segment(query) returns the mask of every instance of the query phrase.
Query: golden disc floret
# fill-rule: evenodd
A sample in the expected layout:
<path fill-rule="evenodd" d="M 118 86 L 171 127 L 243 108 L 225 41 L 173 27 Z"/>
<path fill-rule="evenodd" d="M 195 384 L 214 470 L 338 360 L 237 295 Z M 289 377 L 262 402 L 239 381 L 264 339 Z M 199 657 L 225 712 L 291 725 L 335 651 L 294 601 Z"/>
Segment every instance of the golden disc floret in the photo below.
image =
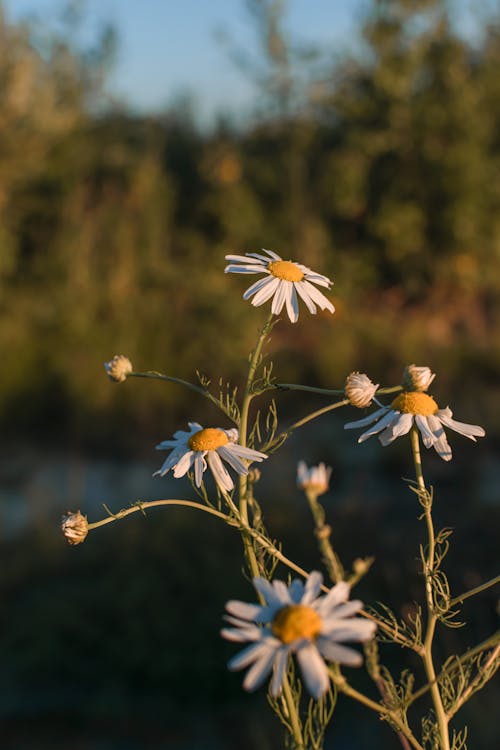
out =
<path fill-rule="evenodd" d="M 416 415 L 427 416 L 433 415 L 438 411 L 439 407 L 435 400 L 426 393 L 415 391 L 410 392 L 404 392 L 397 396 L 391 404 L 392 408 L 402 413 L 408 413 Z"/>
<path fill-rule="evenodd" d="M 230 441 L 227 435 L 223 430 L 216 428 L 206 428 L 197 432 L 191 436 L 188 442 L 190 448 L 194 451 L 205 451 L 214 450 L 227 444 Z"/>
<path fill-rule="evenodd" d="M 322 620 L 316 611 L 305 605 L 298 604 L 282 607 L 276 614 L 272 622 L 272 631 L 275 636 L 281 640 L 284 644 L 288 644 L 303 638 L 310 640 L 316 638 L 320 634 L 322 625 Z"/>
<path fill-rule="evenodd" d="M 304 278 L 304 274 L 294 262 L 290 261 L 279 260 L 269 263 L 268 268 L 272 275 L 282 280 L 293 282 L 299 282 Z"/>

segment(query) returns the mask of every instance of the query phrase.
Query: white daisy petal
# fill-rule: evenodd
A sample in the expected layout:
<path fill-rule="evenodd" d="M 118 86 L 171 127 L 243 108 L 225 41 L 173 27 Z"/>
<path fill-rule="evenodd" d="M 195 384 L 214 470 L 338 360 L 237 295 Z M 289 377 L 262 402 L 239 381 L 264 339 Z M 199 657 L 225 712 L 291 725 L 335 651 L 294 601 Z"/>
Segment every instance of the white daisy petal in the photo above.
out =
<path fill-rule="evenodd" d="M 428 424 L 427 417 L 422 415 L 415 415 L 415 421 L 417 425 L 422 436 L 423 441 L 426 448 L 431 448 L 435 440 L 435 437 L 433 433 Z"/>
<path fill-rule="evenodd" d="M 320 636 L 317 641 L 318 647 L 325 658 L 332 662 L 349 666 L 357 666 L 361 665 L 363 660 L 361 654 L 354 650 L 347 647 L 326 639 Z"/>
<path fill-rule="evenodd" d="M 271 312 L 275 315 L 279 315 L 285 303 L 286 297 L 286 292 L 287 288 L 286 283 L 279 279 L 279 283 L 277 287 L 276 292 L 274 296 L 271 308 Z"/>
<path fill-rule="evenodd" d="M 286 282 L 287 286 L 286 299 L 286 306 L 288 315 L 291 322 L 293 323 L 297 322 L 299 315 L 299 310 L 297 296 L 295 289 L 295 285 L 291 282 Z"/>
<path fill-rule="evenodd" d="M 361 443 L 368 439 L 370 437 L 382 431 L 387 425 L 391 424 L 393 420 L 398 418 L 399 413 L 391 409 L 391 410 L 374 425 L 366 431 L 358 438 L 358 442 Z"/>
<path fill-rule="evenodd" d="M 271 671 L 276 654 L 276 649 L 270 649 L 262 655 L 248 671 L 243 682 L 243 687 L 248 691 L 254 691 L 263 683 Z"/>
<path fill-rule="evenodd" d="M 173 472 L 175 478 L 179 478 L 183 476 L 188 472 L 192 465 L 194 460 L 195 453 L 190 450 L 185 453 L 182 456 L 176 464 Z"/>
<path fill-rule="evenodd" d="M 293 603 L 290 595 L 288 586 L 284 582 L 280 580 L 274 580 L 272 584 L 278 598 L 282 605 L 289 605 Z"/>
<path fill-rule="evenodd" d="M 286 648 L 281 648 L 277 653 L 274 661 L 273 674 L 270 690 L 272 696 L 275 697 L 281 692 L 283 681 L 285 675 L 289 654 L 289 650 Z"/>
<path fill-rule="evenodd" d="M 256 642 L 248 646 L 233 657 L 232 657 L 228 663 L 228 669 L 231 671 L 236 671 L 244 668 L 276 648 L 276 645 L 270 645 L 266 639 L 261 639 Z"/>
<path fill-rule="evenodd" d="M 297 652 L 297 657 L 303 678 L 307 688 L 310 693 L 314 698 L 318 699 L 328 690 L 329 684 L 329 675 L 325 664 L 316 646 L 312 642 L 299 648 Z"/>
<path fill-rule="evenodd" d="M 344 429 L 350 429 L 361 428 L 366 426 L 376 421 L 380 417 L 387 413 L 390 407 L 386 406 L 383 406 L 362 419 L 347 423 L 344 425 Z"/>
<path fill-rule="evenodd" d="M 238 444 L 230 445 L 230 449 L 232 454 L 250 461 L 255 461 L 259 462 L 263 460 L 268 458 L 267 454 L 261 452 Z M 224 446 L 227 448 L 229 446 Z"/>
<path fill-rule="evenodd" d="M 306 305 L 308 309 L 311 314 L 316 314 L 316 306 L 310 296 L 302 280 L 298 282 L 295 282 L 295 287 L 299 295 L 302 299 Z"/>
<path fill-rule="evenodd" d="M 320 592 L 321 586 L 323 581 L 323 577 L 321 573 L 317 571 L 313 571 L 309 576 L 305 585 L 304 593 L 302 598 L 301 603 L 305 605 L 309 604 L 317 597 Z"/>
<path fill-rule="evenodd" d="M 196 452 L 194 459 L 194 465 L 195 483 L 197 487 L 200 487 L 203 479 L 203 474 L 207 467 L 207 464 L 201 452 Z"/>
<path fill-rule="evenodd" d="M 304 586 L 302 582 L 298 579 L 294 579 L 291 583 L 289 589 L 290 597 L 293 603 L 297 604 L 301 602 L 304 592 Z"/>
<path fill-rule="evenodd" d="M 258 605 L 244 602 L 237 600 L 231 600 L 227 602 L 225 607 L 227 612 L 245 620 L 253 621 L 262 608 Z"/>
<path fill-rule="evenodd" d="M 222 637 L 233 642 L 249 642 L 256 641 L 260 636 L 260 630 L 262 629 L 255 625 L 247 625 L 247 627 L 229 628 L 225 628 L 221 630 Z"/>
<path fill-rule="evenodd" d="M 244 475 L 248 474 L 248 468 L 235 453 L 226 446 L 223 446 L 217 449 L 217 451 L 223 460 L 225 461 L 240 475 Z"/>
<path fill-rule="evenodd" d="M 479 426 L 460 422 L 451 418 L 451 411 L 448 415 L 445 410 L 439 410 L 436 415 L 437 417 L 442 423 L 456 432 L 474 441 L 475 441 L 475 437 L 485 437 L 485 430 Z"/>
<path fill-rule="evenodd" d="M 407 434 L 411 428 L 414 420 L 414 415 L 406 413 L 401 415 L 396 419 L 394 419 L 388 427 L 379 435 L 379 439 L 382 445 L 386 446 L 402 435 Z"/>
<path fill-rule="evenodd" d="M 306 280 L 301 281 L 303 288 L 305 288 L 310 297 L 322 310 L 326 309 L 332 313 L 336 310 L 333 305 L 319 290 Z"/>
<path fill-rule="evenodd" d="M 446 461 L 450 461 L 452 457 L 452 452 L 447 440 L 443 427 L 439 419 L 433 415 L 429 415 L 427 419 L 429 427 L 433 433 L 435 438 L 433 446 L 440 457 Z"/>
<path fill-rule="evenodd" d="M 223 272 L 228 273 L 240 273 L 244 274 L 261 273 L 267 273 L 268 275 L 269 271 L 260 266 L 254 265 L 228 265 Z"/>
<path fill-rule="evenodd" d="M 340 604 L 346 602 L 349 596 L 350 586 L 345 581 L 341 581 L 334 586 L 328 593 L 327 595 L 320 600 L 316 606 L 317 611 L 322 617 L 326 617 Z"/>
<path fill-rule="evenodd" d="M 267 284 L 262 287 L 255 295 L 251 303 L 254 306 L 259 306 L 265 303 L 270 299 L 277 289 L 280 283 L 280 279 L 273 277 L 266 277 Z"/>
<path fill-rule="evenodd" d="M 245 291 L 243 295 L 243 299 L 247 300 L 253 295 L 255 294 L 261 289 L 267 285 L 273 280 L 267 276 L 261 279 L 260 279 L 253 284 Z"/>
<path fill-rule="evenodd" d="M 246 265 L 251 264 L 257 264 L 262 265 L 262 260 L 268 261 L 263 257 L 265 256 L 260 256 L 260 258 L 252 258 L 253 254 L 249 254 L 245 255 L 226 255 L 224 260 L 231 262 L 240 262 L 246 264 Z"/>
<path fill-rule="evenodd" d="M 255 577 L 253 581 L 254 586 L 258 593 L 262 595 L 267 603 L 271 605 L 277 605 L 282 606 L 283 602 L 282 601 L 277 594 L 274 588 L 270 582 L 260 577 Z"/>
<path fill-rule="evenodd" d="M 222 489 L 228 492 L 234 488 L 234 484 L 230 476 L 224 466 L 216 450 L 210 450 L 207 454 L 207 461 L 216 482 Z"/>
<path fill-rule="evenodd" d="M 305 273 L 305 278 L 307 282 L 311 282 L 325 288 L 330 289 L 333 284 L 331 280 L 324 276 L 323 275 L 314 273 L 309 270 Z"/>
<path fill-rule="evenodd" d="M 321 635 L 337 642 L 350 641 L 366 641 L 372 638 L 376 629 L 376 625 L 372 622 L 366 619 L 358 618 L 346 618 L 345 620 L 339 621 L 334 621 L 330 624 L 326 623 Z"/>
<path fill-rule="evenodd" d="M 273 261 L 279 260 L 283 260 L 282 259 L 279 255 L 272 251 L 262 248 L 262 251 L 266 253 Z"/>

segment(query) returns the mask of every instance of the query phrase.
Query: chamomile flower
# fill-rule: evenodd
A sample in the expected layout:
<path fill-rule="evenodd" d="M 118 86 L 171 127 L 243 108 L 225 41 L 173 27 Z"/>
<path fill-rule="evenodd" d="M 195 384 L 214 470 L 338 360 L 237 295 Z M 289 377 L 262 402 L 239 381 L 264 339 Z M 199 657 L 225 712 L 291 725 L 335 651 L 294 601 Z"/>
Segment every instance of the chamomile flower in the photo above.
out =
<path fill-rule="evenodd" d="M 447 440 L 444 428 L 448 428 L 475 441 L 477 437 L 481 437 L 486 434 L 482 427 L 459 422 L 453 419 L 453 414 L 449 407 L 441 409 L 431 396 L 421 391 L 403 391 L 392 402 L 390 406 L 383 406 L 367 417 L 345 425 L 345 429 L 360 428 L 373 425 L 359 437 L 358 442 L 362 442 L 374 435 L 379 435 L 379 440 L 383 446 L 390 444 L 397 438 L 408 433 L 414 424 L 418 427 L 424 444 L 426 448 L 434 447 L 439 456 L 446 461 L 452 460 L 452 452 Z"/>
<path fill-rule="evenodd" d="M 326 309 L 333 313 L 335 309 L 332 304 L 313 284 L 330 289 L 333 282 L 325 276 L 317 273 L 302 264 L 288 260 L 284 260 L 274 252 L 267 250 L 263 250 L 264 255 L 257 253 L 246 253 L 245 256 L 239 255 L 227 255 L 226 259 L 230 263 L 225 267 L 225 272 L 249 274 L 257 273 L 265 274 L 265 278 L 260 279 L 249 287 L 243 295 L 244 300 L 253 297 L 251 304 L 255 306 L 260 306 L 272 298 L 271 312 L 275 315 L 279 315 L 285 304 L 290 321 L 294 324 L 298 319 L 299 313 L 298 296 L 301 298 L 311 313 L 316 314 L 316 305 L 322 310 Z"/>
<path fill-rule="evenodd" d="M 263 606 L 230 600 L 226 605 L 227 614 L 225 618 L 232 627 L 223 629 L 220 634 L 228 640 L 251 644 L 230 660 L 228 666 L 231 671 L 249 667 L 242 686 L 249 691 L 257 689 L 273 671 L 270 689 L 271 695 L 277 696 L 281 691 L 289 656 L 295 653 L 307 690 L 317 700 L 329 689 L 329 675 L 325 660 L 350 666 L 359 666 L 362 662 L 361 654 L 343 644 L 348 641 L 367 641 L 373 637 L 377 625 L 368 620 L 351 616 L 362 610 L 362 602 L 358 600 L 348 602 L 350 586 L 344 582 L 337 583 L 326 596 L 319 596 L 323 576 L 314 570 L 308 577 L 305 584 L 295 579 L 289 586 L 278 580 L 271 582 L 259 577 L 253 579 L 254 587 L 266 602 Z"/>
<path fill-rule="evenodd" d="M 329 488 L 329 482 L 332 470 L 331 467 L 326 467 L 324 463 L 308 468 L 304 461 L 299 461 L 297 467 L 297 486 L 304 491 L 310 491 L 318 495 L 326 493 Z"/>
<path fill-rule="evenodd" d="M 269 457 L 263 453 L 237 444 L 238 434 L 237 429 L 204 428 L 199 424 L 189 422 L 189 432 L 180 430 L 174 433 L 173 439 L 164 441 L 155 447 L 159 450 L 172 449 L 162 466 L 154 475 L 165 476 L 172 468 L 174 477 L 179 478 L 185 475 L 190 469 L 194 469 L 195 485 L 201 487 L 203 475 L 208 465 L 218 486 L 224 491 L 233 490 L 234 484 L 222 461 L 223 460 L 240 475 L 246 475 L 248 471 L 248 463 L 254 461 L 259 462 Z"/>

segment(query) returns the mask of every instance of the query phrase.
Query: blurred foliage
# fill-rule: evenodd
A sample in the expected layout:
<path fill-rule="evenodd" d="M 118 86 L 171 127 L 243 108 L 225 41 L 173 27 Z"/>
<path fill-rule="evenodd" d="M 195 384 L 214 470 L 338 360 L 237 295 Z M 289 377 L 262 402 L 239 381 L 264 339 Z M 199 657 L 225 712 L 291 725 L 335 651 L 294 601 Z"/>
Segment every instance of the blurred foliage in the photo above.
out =
<path fill-rule="evenodd" d="M 0 372 L 0 403 L 4 427 L 77 433 L 83 441 L 98 429 L 104 441 L 116 432 L 116 422 L 136 426 L 138 435 L 168 413 L 174 422 L 190 404 L 177 390 L 140 387 L 127 399 L 106 381 L 100 364 L 118 351 L 129 355 L 138 369 L 155 368 L 187 377 L 198 368 L 214 377 L 240 378 L 241 366 L 264 314 L 241 302 L 242 279 L 223 276 L 224 253 L 269 247 L 332 276 L 337 314 L 317 321 L 304 314 L 295 329 L 286 324 L 275 329 L 274 346 L 283 352 L 280 377 L 338 386 L 351 369 L 367 369 L 379 383 L 395 380 L 407 361 L 424 362 L 439 370 L 443 386 L 456 385 L 465 372 L 471 388 L 497 385 L 500 360 L 499 320 L 500 190 L 499 92 L 500 20 L 490 19 L 476 43 L 460 37 L 448 15 L 450 4 L 435 0 L 376 2 L 365 19 L 359 53 L 331 61 L 294 46 L 283 31 L 284 3 L 256 0 L 248 4 L 263 43 L 262 110 L 259 120 L 238 131 L 222 121 L 212 132 L 200 131 L 188 108 L 173 110 L 160 117 L 138 117 L 107 107 L 100 87 L 106 71 L 109 32 L 92 56 L 27 24 L 13 26 L 1 21 L 0 202 L 0 345 L 9 362 Z M 489 407 L 500 412 L 498 386 L 487 395 Z"/>

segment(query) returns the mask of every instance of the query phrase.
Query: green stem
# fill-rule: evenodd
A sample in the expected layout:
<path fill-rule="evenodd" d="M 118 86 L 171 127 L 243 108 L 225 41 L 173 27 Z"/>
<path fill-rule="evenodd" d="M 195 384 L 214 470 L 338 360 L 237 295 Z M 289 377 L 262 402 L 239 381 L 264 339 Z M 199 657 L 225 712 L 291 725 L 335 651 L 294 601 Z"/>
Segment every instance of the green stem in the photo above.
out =
<path fill-rule="evenodd" d="M 307 489 L 306 488 L 305 492 L 315 524 L 315 532 L 323 559 L 324 564 L 331 580 L 336 584 L 344 579 L 344 573 L 342 565 L 332 546 L 330 541 L 331 527 L 325 523 L 325 513 L 323 508 L 319 502 L 317 493 Z"/>
<path fill-rule="evenodd" d="M 282 432 L 275 438 L 262 446 L 261 450 L 264 452 L 269 452 L 275 445 L 279 444 L 289 437 L 293 432 L 294 430 L 299 428 L 316 418 L 337 408 L 347 405 L 350 402 L 346 399 L 334 403 L 315 411 L 294 423 L 286 430 Z"/>
<path fill-rule="evenodd" d="M 500 582 L 500 574 L 494 578 L 466 592 L 459 596 L 452 599 L 449 604 L 450 608 L 456 604 L 461 603 L 467 599 L 485 590 L 494 586 Z"/>
<path fill-rule="evenodd" d="M 160 506 L 175 506 L 190 507 L 207 513 L 215 516 L 227 522 L 230 520 L 225 514 L 212 508 L 193 501 L 178 499 L 163 499 L 154 501 L 138 502 L 129 508 L 120 510 L 115 515 L 110 512 L 109 516 L 99 521 L 88 524 L 88 531 L 92 530 L 121 519 L 129 515 L 139 511 L 144 513 L 145 509 Z"/>
<path fill-rule="evenodd" d="M 183 386 L 203 396 L 220 409 L 231 421 L 236 424 L 234 417 L 231 414 L 218 399 L 213 396 L 206 388 L 196 385 L 188 381 L 154 371 L 148 371 L 144 372 L 131 372 L 128 377 L 155 379 L 173 383 Z"/>
<path fill-rule="evenodd" d="M 423 474 L 420 449 L 418 428 L 414 424 L 410 432 L 411 442 L 417 485 L 420 491 L 425 517 L 428 539 L 428 546 L 424 566 L 427 612 L 427 623 L 422 655 L 424 666 L 429 684 L 439 732 L 441 750 L 450 750 L 448 723 L 436 677 L 432 654 L 432 648 L 437 620 L 434 604 L 433 589 L 433 579 L 435 559 L 435 536 L 432 518 L 432 504 L 431 497 L 427 490 Z"/>
<path fill-rule="evenodd" d="M 475 655 L 487 650 L 488 648 L 497 646 L 500 641 L 500 630 L 470 649 L 449 666 L 443 668 L 437 678 L 437 682 L 446 675 L 456 669 L 457 664 L 462 664 L 473 658 Z M 415 691 L 411 696 L 410 705 L 428 692 L 431 688 L 431 684 L 428 683 Z"/>
<path fill-rule="evenodd" d="M 409 742 L 411 746 L 416 750 L 423 750 L 422 746 L 414 736 L 411 730 L 402 720 L 400 716 L 397 712 L 381 703 L 374 701 L 359 691 L 350 686 L 338 668 L 329 670 L 333 681 L 337 687 L 339 691 L 350 697 L 368 708 L 385 717 L 395 724 L 398 730 Z"/>
<path fill-rule="evenodd" d="M 255 347 L 250 358 L 248 373 L 241 406 L 239 426 L 239 444 L 245 447 L 247 443 L 248 419 L 250 404 L 253 396 L 252 392 L 252 388 L 255 375 L 260 359 L 263 346 L 272 324 L 273 315 L 270 313 L 260 333 Z M 248 514 L 247 483 L 247 479 L 246 475 L 240 475 L 239 482 L 239 510 L 242 523 L 246 526 L 250 526 Z M 249 533 L 243 530 L 243 543 L 250 570 L 253 577 L 259 576 L 260 572 L 252 541 Z"/>
<path fill-rule="evenodd" d="M 300 720 L 296 704 L 295 704 L 287 675 L 285 673 L 283 680 L 283 697 L 287 710 L 293 735 L 295 742 L 295 746 L 294 750 L 305 750 L 305 748 Z"/>
<path fill-rule="evenodd" d="M 300 384 L 284 383 L 277 383 L 272 385 L 272 388 L 276 388 L 280 390 L 288 390 L 292 391 L 294 390 L 320 394 L 323 395 L 342 395 L 345 393 L 344 389 L 327 389 L 318 387 L 314 387 Z M 396 386 L 392 387 L 377 388 L 376 395 L 381 395 L 394 393 L 402 390 L 402 386 Z"/>

